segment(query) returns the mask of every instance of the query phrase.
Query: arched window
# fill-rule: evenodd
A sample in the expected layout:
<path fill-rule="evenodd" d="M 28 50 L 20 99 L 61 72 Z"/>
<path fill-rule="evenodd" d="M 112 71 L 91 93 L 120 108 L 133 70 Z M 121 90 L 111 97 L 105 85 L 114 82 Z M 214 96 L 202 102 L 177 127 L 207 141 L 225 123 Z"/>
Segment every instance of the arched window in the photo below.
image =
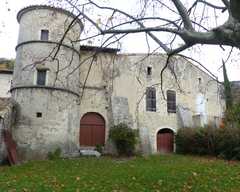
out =
<path fill-rule="evenodd" d="M 167 93 L 167 112 L 170 113 L 176 113 L 176 92 L 171 90 L 168 90 Z"/>

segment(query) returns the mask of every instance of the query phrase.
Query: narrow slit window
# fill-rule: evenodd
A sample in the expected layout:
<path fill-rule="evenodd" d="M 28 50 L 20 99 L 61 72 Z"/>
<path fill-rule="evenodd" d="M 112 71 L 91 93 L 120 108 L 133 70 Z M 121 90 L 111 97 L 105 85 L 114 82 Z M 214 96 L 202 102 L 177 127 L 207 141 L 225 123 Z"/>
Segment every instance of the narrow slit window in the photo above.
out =
<path fill-rule="evenodd" d="M 176 92 L 171 90 L 168 90 L 167 93 L 167 112 L 170 113 L 176 113 Z"/>
<path fill-rule="evenodd" d="M 42 113 L 41 112 L 37 112 L 37 114 L 36 114 L 38 118 L 41 117 L 42 117 Z"/>
<path fill-rule="evenodd" d="M 41 30 L 41 40 L 43 40 L 47 41 L 49 37 L 49 30 Z"/>
<path fill-rule="evenodd" d="M 37 70 L 37 85 L 45 85 L 46 81 L 46 71 L 44 70 Z"/>
<path fill-rule="evenodd" d="M 147 67 L 147 75 L 152 75 L 152 67 Z"/>
<path fill-rule="evenodd" d="M 198 78 L 199 82 L 199 85 L 202 85 L 202 81 L 201 78 Z"/>
<path fill-rule="evenodd" d="M 156 112 L 156 89 L 154 88 L 149 88 L 148 86 L 146 94 L 146 111 L 152 111 Z"/>

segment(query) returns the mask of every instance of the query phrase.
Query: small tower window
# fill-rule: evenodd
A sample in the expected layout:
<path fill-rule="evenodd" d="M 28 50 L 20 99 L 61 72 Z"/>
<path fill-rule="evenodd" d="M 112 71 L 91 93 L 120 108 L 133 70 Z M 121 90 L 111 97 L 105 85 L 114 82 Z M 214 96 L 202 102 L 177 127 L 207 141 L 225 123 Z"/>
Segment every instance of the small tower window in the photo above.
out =
<path fill-rule="evenodd" d="M 199 85 L 202 85 L 202 81 L 201 78 L 198 78 L 199 82 Z"/>
<path fill-rule="evenodd" d="M 41 40 L 46 40 L 47 42 L 49 35 L 49 30 L 41 30 Z"/>
<path fill-rule="evenodd" d="M 46 81 L 46 70 L 37 70 L 37 85 L 45 85 Z"/>
<path fill-rule="evenodd" d="M 152 75 L 152 67 L 147 67 L 147 75 Z"/>
<path fill-rule="evenodd" d="M 36 114 L 38 118 L 41 117 L 42 117 L 42 113 L 41 112 L 37 112 Z"/>

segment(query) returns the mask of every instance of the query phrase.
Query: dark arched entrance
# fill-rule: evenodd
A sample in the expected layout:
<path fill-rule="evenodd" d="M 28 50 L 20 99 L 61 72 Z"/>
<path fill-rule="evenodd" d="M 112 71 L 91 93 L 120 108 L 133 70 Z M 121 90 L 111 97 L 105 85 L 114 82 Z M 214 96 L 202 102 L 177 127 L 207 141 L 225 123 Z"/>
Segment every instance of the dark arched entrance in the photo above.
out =
<path fill-rule="evenodd" d="M 80 138 L 79 136 L 80 147 L 95 147 L 97 142 L 99 142 L 103 147 L 105 144 L 105 122 L 104 118 L 100 115 L 96 113 L 91 112 L 86 114 L 81 118 L 80 125 Z"/>
<path fill-rule="evenodd" d="M 171 154 L 173 151 L 173 141 L 174 143 L 173 136 L 174 134 L 172 130 L 165 128 L 166 129 L 162 129 L 158 131 L 157 136 L 157 151 L 161 154 Z"/>

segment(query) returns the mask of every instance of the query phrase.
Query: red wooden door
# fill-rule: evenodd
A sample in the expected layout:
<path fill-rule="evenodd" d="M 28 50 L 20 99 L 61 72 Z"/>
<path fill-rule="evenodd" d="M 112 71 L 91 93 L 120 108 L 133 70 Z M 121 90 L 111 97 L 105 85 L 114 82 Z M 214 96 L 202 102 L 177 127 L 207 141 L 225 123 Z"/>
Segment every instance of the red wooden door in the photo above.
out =
<path fill-rule="evenodd" d="M 92 142 L 92 136 L 91 138 L 92 132 L 92 125 L 81 124 L 80 127 L 80 146 L 91 146 Z"/>
<path fill-rule="evenodd" d="M 173 151 L 173 133 L 160 133 L 162 134 L 157 134 L 157 151 L 161 154 L 171 154 Z"/>
<path fill-rule="evenodd" d="M 105 122 L 102 116 L 96 113 L 86 113 L 82 118 L 80 124 L 80 146 L 83 147 L 95 147 L 97 142 L 99 142 L 103 147 L 105 144 Z"/>
<path fill-rule="evenodd" d="M 92 136 L 93 134 L 92 142 L 95 147 L 97 142 L 98 142 L 103 146 L 104 146 L 105 140 L 105 125 L 93 125 L 93 131 Z"/>

